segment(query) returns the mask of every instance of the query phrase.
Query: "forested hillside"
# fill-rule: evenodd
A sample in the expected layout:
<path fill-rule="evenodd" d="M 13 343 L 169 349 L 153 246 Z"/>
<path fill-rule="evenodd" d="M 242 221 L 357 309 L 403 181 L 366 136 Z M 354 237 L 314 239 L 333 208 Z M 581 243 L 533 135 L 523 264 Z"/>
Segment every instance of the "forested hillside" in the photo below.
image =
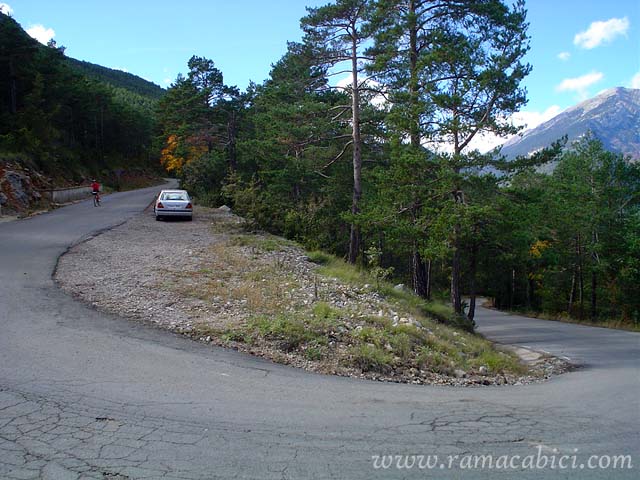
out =
<path fill-rule="evenodd" d="M 409 284 L 420 297 L 449 299 L 459 318 L 472 325 L 476 295 L 492 296 L 499 307 L 530 310 L 597 321 L 640 323 L 640 165 L 606 149 L 592 134 L 567 147 L 560 141 L 530 157 L 507 160 L 495 153 L 482 154 L 469 148 L 473 139 L 482 132 L 516 133 L 507 118 L 526 104 L 526 92 L 521 84 L 532 68 L 523 59 L 529 47 L 525 3 L 499 0 L 426 2 L 419 0 L 336 0 L 333 4 L 310 10 L 302 20 L 303 42 L 289 44 L 287 53 L 273 64 L 269 79 L 242 92 L 227 84 L 213 60 L 195 56 L 160 99 L 154 87 L 120 72 L 106 79 L 103 68 L 67 61 L 62 48 L 41 46 L 8 17 L 0 16 L 0 88 L 3 93 L 0 120 L 0 153 L 24 157 L 52 175 L 105 172 L 134 167 L 151 168 L 159 161 L 205 204 L 228 204 L 258 227 L 297 240 L 309 248 L 327 250 L 374 271 L 376 276 Z M 558 165 L 551 174 L 540 168 L 548 161 Z"/>
<path fill-rule="evenodd" d="M 45 47 L 33 39 L 10 17 L 0 13 L 0 87 L 1 95 L 0 126 L 0 154 L 2 158 L 29 165 L 51 177 L 77 181 L 90 175 L 99 175 L 105 179 L 115 171 L 154 168 L 158 165 L 152 149 L 156 105 L 159 92 L 141 80 L 135 81 L 122 72 L 111 74 L 107 84 L 104 80 L 108 69 L 96 68 L 96 74 L 84 75 L 89 66 L 69 59 L 64 55 L 64 47 L 57 47 L 54 42 Z"/>
<path fill-rule="evenodd" d="M 597 137 L 586 137 L 565 151 L 561 141 L 529 158 L 506 161 L 494 153 L 483 155 L 468 146 L 479 132 L 514 133 L 514 128 L 505 120 L 527 102 L 521 83 L 532 67 L 522 60 L 529 47 L 524 3 L 499 1 L 459 2 L 339 0 L 328 6 L 310 10 L 302 22 L 304 42 L 290 44 L 286 55 L 274 64 L 269 79 L 242 92 L 224 84 L 223 74 L 209 58 L 192 57 L 187 76 L 179 76 L 160 103 L 159 126 L 163 165 L 178 176 L 202 203 L 229 204 L 259 227 L 290 237 L 309 247 L 330 250 L 383 276 L 410 284 L 419 296 L 448 298 L 457 313 L 472 322 L 476 294 L 493 296 L 500 307 L 529 309 L 596 321 L 613 320 L 640 322 L 640 166 L 604 149 Z M 541 174 L 537 166 L 552 161 L 559 164 L 552 174 Z M 350 78 L 349 85 L 339 88 L 336 73 Z M 465 315 L 465 302 L 472 304 Z"/>
<path fill-rule="evenodd" d="M 156 100 L 162 97 L 165 92 L 161 87 L 155 84 L 130 73 L 119 70 L 112 69 L 88 62 L 78 60 L 71 58 L 67 58 L 68 63 L 88 77 L 110 84 L 111 86 L 121 88 L 133 93 Z"/>

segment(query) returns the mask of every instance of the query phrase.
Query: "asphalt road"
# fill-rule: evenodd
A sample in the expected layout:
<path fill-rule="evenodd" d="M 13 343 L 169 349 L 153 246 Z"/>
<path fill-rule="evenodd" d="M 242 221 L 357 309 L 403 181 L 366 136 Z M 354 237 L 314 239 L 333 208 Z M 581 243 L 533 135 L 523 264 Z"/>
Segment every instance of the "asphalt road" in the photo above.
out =
<path fill-rule="evenodd" d="M 101 313 L 83 305 L 58 290 L 51 278 L 58 258 L 70 245 L 141 213 L 158 188 L 105 196 L 99 209 L 87 201 L 30 219 L 0 224 L 0 479 L 204 479 L 499 478 L 637 478 L 640 465 L 640 334 L 528 319 L 479 308 L 477 317 L 481 332 L 500 342 L 517 344 L 569 357 L 584 367 L 544 383 L 524 386 L 464 388 L 399 385 L 317 375 L 275 364 L 232 351 L 202 345 L 179 336 Z M 398 468 L 397 457 L 388 469 L 388 455 L 403 455 L 400 465 L 414 468 Z"/>

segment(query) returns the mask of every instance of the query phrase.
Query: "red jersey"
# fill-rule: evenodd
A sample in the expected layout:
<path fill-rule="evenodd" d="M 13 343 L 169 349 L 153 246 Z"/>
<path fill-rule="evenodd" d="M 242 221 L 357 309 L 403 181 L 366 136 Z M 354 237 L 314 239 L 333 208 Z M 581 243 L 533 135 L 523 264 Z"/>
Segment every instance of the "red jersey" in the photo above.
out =
<path fill-rule="evenodd" d="M 93 182 L 91 185 L 92 191 L 95 192 L 99 192 L 100 190 L 100 184 L 97 182 Z"/>

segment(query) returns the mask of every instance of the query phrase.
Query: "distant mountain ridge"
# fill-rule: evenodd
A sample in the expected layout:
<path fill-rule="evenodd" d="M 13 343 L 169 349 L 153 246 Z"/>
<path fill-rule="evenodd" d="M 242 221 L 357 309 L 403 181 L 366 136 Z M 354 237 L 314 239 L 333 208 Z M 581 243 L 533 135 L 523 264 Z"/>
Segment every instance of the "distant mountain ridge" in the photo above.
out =
<path fill-rule="evenodd" d="M 146 97 L 156 100 L 160 98 L 166 92 L 163 88 L 156 84 L 130 73 L 75 59 L 70 57 L 66 57 L 67 62 L 74 68 L 86 76 L 111 85 L 118 88 L 122 88 Z"/>
<path fill-rule="evenodd" d="M 503 144 L 501 153 L 508 158 L 514 158 L 518 156 L 527 156 L 547 146 L 564 135 L 568 135 L 568 145 L 585 134 L 589 131 L 602 142 L 607 150 L 628 155 L 636 160 L 640 160 L 640 89 L 633 89 L 618 87 L 606 91 L 592 98 L 567 109 L 550 120 L 522 133 Z"/>
<path fill-rule="evenodd" d="M 96 81 L 109 85 L 117 89 L 122 89 L 148 99 L 152 101 L 156 101 L 164 95 L 165 91 L 161 86 L 133 74 L 65 56 L 64 57 L 64 62 L 77 72 Z M 19 23 L 10 16 L 0 12 L 0 25 L 14 29 L 13 35 L 24 37 L 24 45 L 29 45 L 29 48 L 33 50 L 49 48 L 39 43 L 26 32 Z M 0 47 L 0 60 L 7 56 L 9 52 L 5 52 Z"/>

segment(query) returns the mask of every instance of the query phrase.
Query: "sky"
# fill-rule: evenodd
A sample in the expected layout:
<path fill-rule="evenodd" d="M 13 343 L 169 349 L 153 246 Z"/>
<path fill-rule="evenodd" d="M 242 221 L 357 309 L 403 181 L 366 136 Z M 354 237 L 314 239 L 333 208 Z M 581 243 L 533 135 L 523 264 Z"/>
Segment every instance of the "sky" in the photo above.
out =
<path fill-rule="evenodd" d="M 225 83 L 245 89 L 250 81 L 261 83 L 268 78 L 271 65 L 279 60 L 286 51 L 287 41 L 299 41 L 302 36 L 298 21 L 306 14 L 306 6 L 315 7 L 327 4 L 329 0 L 140 0 L 65 0 L 58 2 L 50 0 L 0 0 L 0 9 L 14 18 L 35 38 L 45 44 L 50 38 L 65 47 L 67 56 L 136 74 L 166 88 L 181 74 L 186 73 L 189 57 L 196 55 L 212 59 L 223 73 Z M 618 87 L 640 88 L 640 0 L 526 0 L 531 48 L 525 60 L 534 68 L 525 81 L 529 102 L 514 118 L 514 122 L 532 128 L 580 101 L 588 99 L 609 88 Z M 488 137 L 481 140 L 486 146 L 500 141 Z"/>

